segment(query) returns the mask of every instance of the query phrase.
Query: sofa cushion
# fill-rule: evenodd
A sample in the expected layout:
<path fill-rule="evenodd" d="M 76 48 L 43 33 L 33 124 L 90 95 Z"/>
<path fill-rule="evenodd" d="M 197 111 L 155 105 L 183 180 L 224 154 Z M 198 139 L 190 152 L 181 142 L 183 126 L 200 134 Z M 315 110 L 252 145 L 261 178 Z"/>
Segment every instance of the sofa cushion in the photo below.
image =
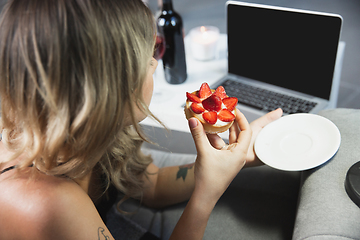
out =
<path fill-rule="evenodd" d="M 299 200 L 299 205 L 294 230 L 293 239 L 360 239 L 360 208 L 352 202 L 345 190 L 345 178 L 348 170 L 352 165 L 360 160 L 360 110 L 346 109 L 324 110 L 320 114 L 335 123 L 339 129 L 341 134 L 341 145 L 336 155 L 328 162 L 314 169 L 302 172 L 302 183 Z"/>

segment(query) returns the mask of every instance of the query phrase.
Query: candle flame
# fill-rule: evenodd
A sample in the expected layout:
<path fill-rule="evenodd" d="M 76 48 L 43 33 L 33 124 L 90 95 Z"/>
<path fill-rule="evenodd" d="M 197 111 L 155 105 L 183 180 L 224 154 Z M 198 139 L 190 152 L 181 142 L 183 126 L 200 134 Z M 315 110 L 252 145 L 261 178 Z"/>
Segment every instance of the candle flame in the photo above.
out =
<path fill-rule="evenodd" d="M 200 29 L 200 31 L 203 33 L 207 31 L 205 30 L 207 30 L 205 26 L 201 26 Z"/>

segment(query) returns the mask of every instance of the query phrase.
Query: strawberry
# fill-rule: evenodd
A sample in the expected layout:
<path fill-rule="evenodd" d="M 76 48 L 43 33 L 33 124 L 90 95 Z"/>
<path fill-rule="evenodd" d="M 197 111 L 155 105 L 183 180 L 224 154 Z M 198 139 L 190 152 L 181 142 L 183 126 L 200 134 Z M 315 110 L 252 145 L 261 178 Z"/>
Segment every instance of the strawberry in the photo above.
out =
<path fill-rule="evenodd" d="M 215 112 L 206 112 L 202 114 L 203 117 L 206 122 L 212 125 L 216 123 L 217 121 L 217 113 Z"/>
<path fill-rule="evenodd" d="M 226 122 L 231 122 L 235 119 L 235 115 L 232 113 L 227 109 L 223 109 L 219 112 L 218 116 L 219 120 Z"/>
<path fill-rule="evenodd" d="M 235 108 L 238 102 L 238 99 L 235 97 L 226 97 L 228 98 L 224 98 L 222 101 L 229 111 L 233 111 Z"/>
<path fill-rule="evenodd" d="M 208 97 L 213 94 L 212 93 L 212 92 L 208 84 L 207 83 L 203 83 L 200 88 L 199 92 L 198 93 L 199 98 L 203 99 Z"/>
<path fill-rule="evenodd" d="M 202 102 L 204 108 L 209 111 L 213 111 L 217 112 L 221 110 L 222 102 L 221 103 L 221 98 L 216 95 L 213 94 Z"/>
<path fill-rule="evenodd" d="M 194 113 L 199 114 L 204 112 L 205 110 L 200 104 L 196 103 L 192 103 L 191 105 L 191 109 Z"/>
<path fill-rule="evenodd" d="M 201 99 L 195 95 L 191 93 L 187 92 L 186 93 L 187 99 L 192 102 L 201 103 Z"/>
<path fill-rule="evenodd" d="M 215 91 L 214 94 L 218 96 L 222 99 L 227 97 L 225 90 L 223 86 L 219 86 Z"/>

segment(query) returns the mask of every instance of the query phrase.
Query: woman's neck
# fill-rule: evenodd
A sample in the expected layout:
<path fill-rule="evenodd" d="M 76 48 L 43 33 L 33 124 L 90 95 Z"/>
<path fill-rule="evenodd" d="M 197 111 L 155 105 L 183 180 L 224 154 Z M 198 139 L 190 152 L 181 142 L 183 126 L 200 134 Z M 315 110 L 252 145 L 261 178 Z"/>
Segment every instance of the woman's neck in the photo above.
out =
<path fill-rule="evenodd" d="M 79 185 L 87 194 L 89 194 L 90 184 L 92 176 L 92 171 L 90 171 L 89 174 L 85 175 L 84 177 L 80 178 L 73 179 L 73 181 Z"/>
<path fill-rule="evenodd" d="M 79 182 L 77 182 L 87 193 L 94 203 L 95 203 L 100 199 L 104 192 L 104 188 L 103 187 L 104 185 L 102 181 L 101 173 L 100 169 L 96 166 L 95 166 L 90 173 L 86 176 Z"/>

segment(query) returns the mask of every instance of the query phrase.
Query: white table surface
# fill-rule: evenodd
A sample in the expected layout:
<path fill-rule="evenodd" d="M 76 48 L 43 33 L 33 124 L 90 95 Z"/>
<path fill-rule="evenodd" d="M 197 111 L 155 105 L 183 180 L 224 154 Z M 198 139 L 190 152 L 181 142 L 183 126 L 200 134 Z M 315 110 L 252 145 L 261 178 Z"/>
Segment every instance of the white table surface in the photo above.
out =
<path fill-rule="evenodd" d="M 186 92 L 192 92 L 198 90 L 203 82 L 206 82 L 210 85 L 214 83 L 227 74 L 227 38 L 226 34 L 220 34 L 217 51 L 217 55 L 214 60 L 206 61 L 199 61 L 192 58 L 189 48 L 189 38 L 185 37 L 185 45 L 187 69 L 188 78 L 184 83 L 175 85 L 166 83 L 162 62 L 161 59 L 154 75 L 154 91 L 152 100 L 150 106 L 150 111 L 164 123 L 168 129 L 184 132 L 189 132 L 187 121 L 184 114 L 184 108 L 182 107 L 186 100 Z M 161 127 L 160 124 L 151 118 L 147 118 L 140 124 L 157 127 Z"/>
<path fill-rule="evenodd" d="M 172 133 L 168 134 L 159 128 L 163 128 L 158 122 L 149 117 L 141 122 L 147 129 L 147 134 L 155 138 L 154 141 L 158 142 L 160 146 L 166 146 L 166 150 L 178 152 L 195 152 L 188 125 L 184 112 L 183 106 L 186 100 L 186 92 L 192 92 L 198 90 L 203 82 L 207 82 L 210 86 L 227 74 L 227 35 L 221 33 L 217 48 L 217 54 L 216 58 L 210 61 L 199 61 L 192 58 L 189 46 L 189 38 L 185 36 L 185 45 L 187 69 L 188 76 L 186 82 L 176 85 L 166 83 L 161 59 L 154 75 L 154 91 L 152 100 L 150 106 L 150 110 Z M 345 46 L 345 42 L 340 42 L 338 52 L 334 75 L 332 94 L 329 108 L 336 108 L 343 59 Z M 227 131 L 219 135 L 224 139 L 228 139 L 228 133 Z"/>

